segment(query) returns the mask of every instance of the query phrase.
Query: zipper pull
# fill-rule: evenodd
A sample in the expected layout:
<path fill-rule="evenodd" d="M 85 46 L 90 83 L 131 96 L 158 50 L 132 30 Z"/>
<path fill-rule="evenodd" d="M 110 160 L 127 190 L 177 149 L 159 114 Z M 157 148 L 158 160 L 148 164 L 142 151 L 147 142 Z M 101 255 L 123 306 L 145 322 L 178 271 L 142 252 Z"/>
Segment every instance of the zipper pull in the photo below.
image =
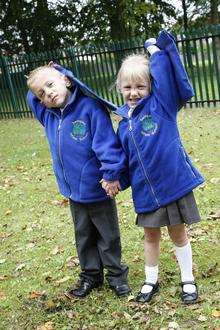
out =
<path fill-rule="evenodd" d="M 58 131 L 59 131 L 61 127 L 62 119 L 59 119 Z"/>

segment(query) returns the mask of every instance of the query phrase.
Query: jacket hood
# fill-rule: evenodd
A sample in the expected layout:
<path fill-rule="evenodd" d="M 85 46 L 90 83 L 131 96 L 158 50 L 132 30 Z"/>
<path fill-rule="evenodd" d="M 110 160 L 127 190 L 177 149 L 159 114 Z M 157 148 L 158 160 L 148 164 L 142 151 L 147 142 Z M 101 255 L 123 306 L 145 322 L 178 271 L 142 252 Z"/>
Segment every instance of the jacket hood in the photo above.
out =
<path fill-rule="evenodd" d="M 73 73 L 69 70 L 63 67 L 58 64 L 54 63 L 53 66 L 54 68 L 66 76 L 78 86 L 85 95 L 89 96 L 98 100 L 110 111 L 115 111 L 117 108 L 114 104 L 104 99 L 97 94 L 81 81 L 75 77 Z"/>

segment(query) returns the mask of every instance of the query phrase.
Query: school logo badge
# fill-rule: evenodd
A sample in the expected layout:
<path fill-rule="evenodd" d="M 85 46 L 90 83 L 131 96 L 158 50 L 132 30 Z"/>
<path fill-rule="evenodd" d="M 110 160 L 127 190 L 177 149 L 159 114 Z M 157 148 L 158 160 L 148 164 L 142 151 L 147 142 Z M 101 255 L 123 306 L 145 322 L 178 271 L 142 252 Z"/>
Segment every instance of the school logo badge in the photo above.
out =
<path fill-rule="evenodd" d="M 140 119 L 141 123 L 141 127 L 142 127 L 141 133 L 146 136 L 149 136 L 155 134 L 157 130 L 158 125 L 153 120 L 151 115 L 145 115 L 144 117 Z"/>
<path fill-rule="evenodd" d="M 88 133 L 87 134 L 86 127 L 86 123 L 80 120 L 77 120 L 72 123 L 73 125 L 71 135 L 75 140 L 81 140 L 85 139 Z"/>

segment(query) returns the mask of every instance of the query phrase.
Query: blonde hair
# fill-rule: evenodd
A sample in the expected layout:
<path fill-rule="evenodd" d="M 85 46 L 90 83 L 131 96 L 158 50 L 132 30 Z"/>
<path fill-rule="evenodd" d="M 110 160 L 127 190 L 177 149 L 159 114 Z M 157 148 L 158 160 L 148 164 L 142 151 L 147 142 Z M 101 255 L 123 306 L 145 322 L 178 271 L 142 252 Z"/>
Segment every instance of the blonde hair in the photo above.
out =
<path fill-rule="evenodd" d="M 121 91 L 122 80 L 127 79 L 133 81 L 138 81 L 139 79 L 143 79 L 147 81 L 150 89 L 151 84 L 149 68 L 149 63 L 148 59 L 145 55 L 139 54 L 133 54 L 128 56 L 124 59 L 117 75 L 116 83 L 117 91 Z"/>
<path fill-rule="evenodd" d="M 54 69 L 56 68 L 53 68 L 49 63 L 48 65 L 40 66 L 31 71 L 30 72 L 28 76 L 26 76 L 27 78 L 27 85 L 29 89 L 32 89 L 32 85 L 35 78 L 38 73 L 46 69 L 56 70 Z"/>

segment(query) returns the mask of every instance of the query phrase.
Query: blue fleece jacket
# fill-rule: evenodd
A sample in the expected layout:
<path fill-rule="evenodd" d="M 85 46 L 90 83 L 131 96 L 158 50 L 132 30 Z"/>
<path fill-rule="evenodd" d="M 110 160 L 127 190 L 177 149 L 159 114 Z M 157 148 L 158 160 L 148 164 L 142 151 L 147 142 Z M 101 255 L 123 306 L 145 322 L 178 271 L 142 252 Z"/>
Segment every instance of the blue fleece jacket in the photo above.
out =
<path fill-rule="evenodd" d="M 132 113 L 131 117 L 128 116 L 129 108 L 127 104 L 119 108 L 116 113 L 123 117 L 119 125 L 118 134 L 129 164 L 128 175 L 130 182 L 126 182 L 125 177 L 120 181 L 124 189 L 131 183 L 134 205 L 137 213 L 151 212 L 176 200 L 184 196 L 204 181 L 202 177 L 192 164 L 182 144 L 177 125 L 177 113 L 185 102 L 193 96 L 193 91 L 182 63 L 173 38 L 168 32 L 164 31 L 159 35 L 156 45 L 161 49 L 150 57 L 150 71 L 152 78 L 152 90 L 150 95 L 140 100 Z"/>
<path fill-rule="evenodd" d="M 53 166 L 60 192 L 66 197 L 78 202 L 86 203 L 104 200 L 109 198 L 101 187 L 100 180 L 103 178 L 107 180 L 112 181 L 119 179 L 120 173 L 124 170 L 125 157 L 117 137 L 113 129 L 109 114 L 108 109 L 115 109 L 114 105 L 100 98 L 85 85 L 73 76 L 72 72 L 56 65 L 57 69 L 71 79 L 74 85 L 74 91 L 68 103 L 62 112 L 56 108 L 46 108 L 31 91 L 28 92 L 27 99 L 28 104 L 36 117 L 44 127 L 49 143 L 52 158 Z"/>

